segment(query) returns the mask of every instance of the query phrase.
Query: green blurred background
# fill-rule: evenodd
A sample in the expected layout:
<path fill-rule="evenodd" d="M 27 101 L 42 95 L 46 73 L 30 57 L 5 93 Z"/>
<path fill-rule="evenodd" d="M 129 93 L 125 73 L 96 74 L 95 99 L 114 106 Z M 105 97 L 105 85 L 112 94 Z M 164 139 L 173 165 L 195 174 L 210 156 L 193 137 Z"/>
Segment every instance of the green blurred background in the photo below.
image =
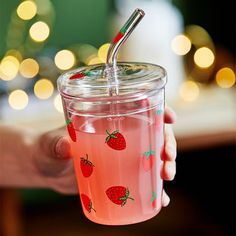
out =
<path fill-rule="evenodd" d="M 87 43 L 92 45 L 98 47 L 102 44 L 108 40 L 108 18 L 111 6 L 111 1 L 107 0 L 103 0 L 95 1 L 91 0 L 81 1 L 72 0 L 68 1 L 64 0 L 58 1 L 52 1 L 53 5 L 53 10 L 56 14 L 50 15 L 49 19 L 51 20 L 56 16 L 55 22 L 52 24 L 53 29 L 51 33 L 50 37 L 47 43 L 49 45 L 57 46 L 60 48 L 64 48 L 76 43 Z M 0 36 L 0 56 L 3 56 L 6 50 L 6 37 L 9 24 L 12 15 L 19 4 L 20 0 L 1 0 L 0 3 L 1 6 L 0 11 L 1 19 Z M 29 29 L 30 23 L 35 21 L 35 18 L 26 23 L 26 29 Z M 29 31 L 25 30 L 24 39 Z M 43 3 L 48 1 L 38 1 Z"/>

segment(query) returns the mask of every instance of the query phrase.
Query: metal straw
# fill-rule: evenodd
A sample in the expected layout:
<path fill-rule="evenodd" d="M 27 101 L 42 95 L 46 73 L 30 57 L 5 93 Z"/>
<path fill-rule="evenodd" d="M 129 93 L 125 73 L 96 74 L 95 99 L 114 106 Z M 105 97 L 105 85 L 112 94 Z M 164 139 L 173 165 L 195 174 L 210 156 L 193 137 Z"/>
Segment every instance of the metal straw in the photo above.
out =
<path fill-rule="evenodd" d="M 135 28 L 144 16 L 145 15 L 144 11 L 140 9 L 136 9 L 114 38 L 112 41 L 108 51 L 106 63 L 105 76 L 106 78 L 107 76 L 108 84 L 110 84 L 109 93 L 110 96 L 117 95 L 119 94 L 119 90 L 118 86 L 119 82 L 117 76 L 117 64 L 116 66 L 117 59 L 117 55 L 120 48 Z"/>
<path fill-rule="evenodd" d="M 136 9 L 130 17 L 117 34 L 114 39 L 113 39 L 108 51 L 106 63 L 110 68 L 112 66 L 114 69 L 116 66 L 117 54 L 119 49 L 129 36 L 144 16 L 145 15 L 144 11 L 140 9 Z"/>

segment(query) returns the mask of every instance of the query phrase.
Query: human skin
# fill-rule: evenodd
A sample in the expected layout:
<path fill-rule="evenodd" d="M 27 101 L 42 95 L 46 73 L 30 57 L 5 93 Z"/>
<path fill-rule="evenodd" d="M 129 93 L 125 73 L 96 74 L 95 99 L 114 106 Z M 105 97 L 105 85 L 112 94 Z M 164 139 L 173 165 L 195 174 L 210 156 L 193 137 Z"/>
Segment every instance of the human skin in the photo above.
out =
<path fill-rule="evenodd" d="M 66 194 L 77 194 L 78 192 L 73 166 L 73 162 L 71 153 L 70 146 L 65 127 L 57 129 L 44 133 L 40 133 L 36 131 L 19 127 L 6 125 L 0 125 L 0 186 L 3 187 L 28 188 L 48 188 Z M 175 122 L 176 116 L 173 110 L 167 107 L 164 114 L 165 128 L 165 142 L 164 150 L 162 154 L 163 164 L 161 175 L 163 179 L 169 181 L 173 180 L 176 172 L 176 143 L 172 128 L 172 124 Z M 162 205 L 164 207 L 168 205 L 171 200 L 164 190 L 163 192 Z"/>

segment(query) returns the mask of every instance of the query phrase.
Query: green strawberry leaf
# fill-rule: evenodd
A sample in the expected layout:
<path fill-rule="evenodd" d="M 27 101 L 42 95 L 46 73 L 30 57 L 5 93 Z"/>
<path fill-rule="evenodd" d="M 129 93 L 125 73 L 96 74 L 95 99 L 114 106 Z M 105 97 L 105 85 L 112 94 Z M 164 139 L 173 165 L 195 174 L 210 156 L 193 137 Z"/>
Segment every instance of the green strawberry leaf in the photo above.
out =
<path fill-rule="evenodd" d="M 110 140 L 110 136 L 107 136 L 105 140 L 105 144 L 106 143 Z"/>
<path fill-rule="evenodd" d="M 129 196 L 129 192 L 130 193 L 128 188 L 126 188 L 125 195 L 125 197 L 128 197 Z"/>
<path fill-rule="evenodd" d="M 120 31 L 120 32 L 124 34 L 127 30 L 125 26 L 123 26 Z"/>
<path fill-rule="evenodd" d="M 71 121 L 68 117 L 66 120 L 67 127 L 70 123 L 71 123 Z"/>
<path fill-rule="evenodd" d="M 126 200 L 122 202 L 121 207 L 122 207 L 126 204 L 127 200 Z"/>
<path fill-rule="evenodd" d="M 155 153 L 156 152 L 152 150 L 151 149 L 150 154 L 154 155 Z"/>
<path fill-rule="evenodd" d="M 123 197 L 118 198 L 118 200 L 126 200 L 128 198 L 125 196 Z"/>
<path fill-rule="evenodd" d="M 157 193 L 155 192 L 152 193 L 151 203 L 153 203 L 153 202 L 156 198 L 157 197 Z"/>

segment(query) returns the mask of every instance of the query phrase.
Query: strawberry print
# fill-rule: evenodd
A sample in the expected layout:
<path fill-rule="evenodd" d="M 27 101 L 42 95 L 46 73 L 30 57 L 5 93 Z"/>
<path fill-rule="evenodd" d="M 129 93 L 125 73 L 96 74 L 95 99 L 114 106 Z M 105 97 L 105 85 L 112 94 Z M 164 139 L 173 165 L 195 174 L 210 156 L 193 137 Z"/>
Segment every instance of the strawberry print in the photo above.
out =
<path fill-rule="evenodd" d="M 88 211 L 90 214 L 92 209 L 95 213 L 97 211 L 93 208 L 91 199 L 85 194 L 81 194 L 80 197 L 81 195 L 81 200 L 83 205 L 87 212 Z"/>
<path fill-rule="evenodd" d="M 86 76 L 90 76 L 91 74 L 91 72 L 80 72 L 75 74 L 69 78 L 71 80 L 80 79 Z"/>
<path fill-rule="evenodd" d="M 68 119 L 66 120 L 67 128 L 69 135 L 73 142 L 76 142 L 76 134 L 73 123 L 70 119 Z"/>
<path fill-rule="evenodd" d="M 134 200 L 133 198 L 129 196 L 130 192 L 129 192 L 128 188 L 127 188 L 123 186 L 112 186 L 106 190 L 106 194 L 109 199 L 114 203 L 121 206 L 122 207 L 126 204 L 128 199 Z"/>
<path fill-rule="evenodd" d="M 125 27 L 122 27 L 122 28 L 115 37 L 112 41 L 112 44 L 114 44 L 120 40 L 124 35 L 127 30 Z"/>
<path fill-rule="evenodd" d="M 156 201 L 157 194 L 158 193 L 154 192 L 153 191 L 151 200 L 152 206 L 153 208 L 157 208 L 157 199 Z"/>
<path fill-rule="evenodd" d="M 94 166 L 91 161 L 88 160 L 88 154 L 86 154 L 86 158 L 82 157 L 79 159 L 81 159 L 80 164 L 81 170 L 84 177 L 88 177 L 91 176 L 92 172 L 93 172 L 93 168 Z"/>
<path fill-rule="evenodd" d="M 151 170 L 152 166 L 154 165 L 155 159 L 155 152 L 151 149 L 148 151 L 143 153 L 142 162 L 144 170 L 147 171 Z"/>
<path fill-rule="evenodd" d="M 163 110 L 162 109 L 158 109 L 157 111 L 156 109 L 156 114 L 155 121 L 157 126 L 160 126 L 163 122 Z"/>
<path fill-rule="evenodd" d="M 161 115 L 163 112 L 163 110 L 159 109 L 156 111 L 156 115 Z"/>
<path fill-rule="evenodd" d="M 126 141 L 123 135 L 117 130 L 116 130 L 111 133 L 107 132 L 109 131 L 107 129 L 106 132 L 108 135 L 106 138 L 105 143 L 107 143 L 108 146 L 115 150 L 124 150 L 126 147 Z"/>
<path fill-rule="evenodd" d="M 112 41 L 112 44 L 114 44 L 120 40 L 124 35 L 122 32 L 118 32 L 118 33 Z"/>

